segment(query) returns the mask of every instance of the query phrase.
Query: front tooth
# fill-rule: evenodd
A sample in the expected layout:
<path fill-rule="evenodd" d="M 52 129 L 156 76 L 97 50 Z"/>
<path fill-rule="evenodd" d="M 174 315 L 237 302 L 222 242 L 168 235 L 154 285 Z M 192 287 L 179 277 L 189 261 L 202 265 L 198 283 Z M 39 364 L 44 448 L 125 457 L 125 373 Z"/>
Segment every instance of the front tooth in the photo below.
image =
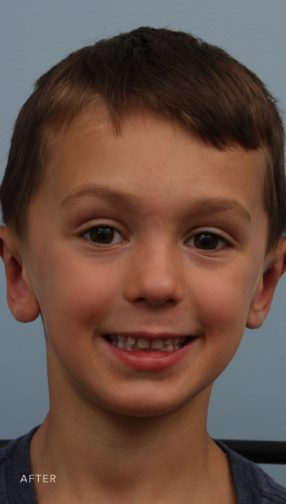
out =
<path fill-rule="evenodd" d="M 128 336 L 127 341 L 127 345 L 131 347 L 135 345 L 136 341 L 136 339 L 134 337 L 130 336 Z"/>
<path fill-rule="evenodd" d="M 137 341 L 137 346 L 141 349 L 146 349 L 150 347 L 150 344 L 147 338 L 139 338 Z"/>
<path fill-rule="evenodd" d="M 118 339 L 117 346 L 118 348 L 122 349 L 126 347 L 126 340 L 122 341 L 123 340 Z"/>
<path fill-rule="evenodd" d="M 172 344 L 168 345 L 165 347 L 165 349 L 168 353 L 169 352 L 174 351 L 174 348 Z"/>
<path fill-rule="evenodd" d="M 127 342 L 126 341 L 126 338 L 123 336 L 119 334 L 118 336 L 117 334 L 118 341 L 122 342 L 123 343 Z"/>
<path fill-rule="evenodd" d="M 162 349 L 163 347 L 163 340 L 161 339 L 156 339 L 151 342 L 151 348 L 154 349 Z"/>

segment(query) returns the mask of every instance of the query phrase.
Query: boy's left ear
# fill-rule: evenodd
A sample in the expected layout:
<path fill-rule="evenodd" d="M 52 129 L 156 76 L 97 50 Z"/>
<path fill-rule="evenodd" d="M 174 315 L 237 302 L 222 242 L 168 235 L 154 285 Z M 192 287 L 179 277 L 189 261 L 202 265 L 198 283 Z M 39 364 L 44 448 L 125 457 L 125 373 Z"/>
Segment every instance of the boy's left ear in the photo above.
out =
<path fill-rule="evenodd" d="M 266 261 L 264 273 L 259 281 L 253 296 L 247 319 L 246 327 L 253 329 L 260 327 L 266 318 L 271 306 L 272 301 L 276 287 L 281 277 L 286 269 L 286 238 L 282 237 L 273 251 L 269 255 Z"/>

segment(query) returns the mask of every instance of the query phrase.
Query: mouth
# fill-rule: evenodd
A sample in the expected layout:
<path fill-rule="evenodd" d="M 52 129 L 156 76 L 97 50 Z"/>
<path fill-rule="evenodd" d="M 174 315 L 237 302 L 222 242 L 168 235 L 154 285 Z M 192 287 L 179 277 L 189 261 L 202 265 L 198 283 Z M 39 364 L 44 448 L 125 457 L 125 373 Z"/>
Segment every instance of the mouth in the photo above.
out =
<path fill-rule="evenodd" d="M 192 348 L 197 347 L 197 341 L 202 337 L 198 334 L 194 335 L 186 335 L 173 332 L 156 332 L 138 331 L 136 332 L 116 333 L 102 334 L 103 350 L 108 357 L 113 363 L 123 365 L 124 369 L 133 370 L 137 372 L 152 373 L 166 372 L 174 368 L 190 354 Z"/>
<path fill-rule="evenodd" d="M 107 335 L 104 335 L 104 339 L 112 346 L 121 350 L 129 352 L 167 352 L 165 353 L 177 351 L 192 342 L 196 338 L 189 336 L 175 336 L 153 337 L 155 336 L 148 337 L 132 335 L 116 334 L 111 334 Z"/>

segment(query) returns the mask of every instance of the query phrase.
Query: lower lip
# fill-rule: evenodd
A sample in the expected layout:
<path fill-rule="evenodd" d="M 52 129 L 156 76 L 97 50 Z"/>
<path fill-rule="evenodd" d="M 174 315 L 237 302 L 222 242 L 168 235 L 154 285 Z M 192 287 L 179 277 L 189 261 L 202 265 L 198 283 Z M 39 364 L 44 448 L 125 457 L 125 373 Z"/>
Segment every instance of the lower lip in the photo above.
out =
<path fill-rule="evenodd" d="M 188 344 L 177 350 L 169 352 L 159 351 L 138 351 L 134 350 L 132 351 L 124 350 L 114 346 L 103 338 L 102 340 L 109 352 L 128 367 L 136 370 L 156 372 L 163 371 L 174 366 L 183 359 L 185 355 L 189 352 L 198 338 L 193 338 Z"/>

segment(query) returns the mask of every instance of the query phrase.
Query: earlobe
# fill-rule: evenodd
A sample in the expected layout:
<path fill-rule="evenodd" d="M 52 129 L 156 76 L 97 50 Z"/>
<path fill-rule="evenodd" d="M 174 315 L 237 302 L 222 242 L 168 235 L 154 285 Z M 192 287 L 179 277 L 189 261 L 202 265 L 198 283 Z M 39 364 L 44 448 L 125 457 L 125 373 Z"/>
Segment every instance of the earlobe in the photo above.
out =
<path fill-rule="evenodd" d="M 9 308 L 16 320 L 23 322 L 29 322 L 35 320 L 40 313 L 39 306 L 33 291 L 29 277 L 19 251 L 19 247 L 14 234 L 11 230 L 3 226 L 0 226 L 0 254 L 4 263 L 7 288 L 7 301 Z"/>
<path fill-rule="evenodd" d="M 286 268 L 286 238 L 281 238 L 278 245 L 266 263 L 265 270 L 256 287 L 248 315 L 247 320 L 246 327 L 253 329 L 260 327 L 266 318 L 271 306 L 276 287 Z"/>

